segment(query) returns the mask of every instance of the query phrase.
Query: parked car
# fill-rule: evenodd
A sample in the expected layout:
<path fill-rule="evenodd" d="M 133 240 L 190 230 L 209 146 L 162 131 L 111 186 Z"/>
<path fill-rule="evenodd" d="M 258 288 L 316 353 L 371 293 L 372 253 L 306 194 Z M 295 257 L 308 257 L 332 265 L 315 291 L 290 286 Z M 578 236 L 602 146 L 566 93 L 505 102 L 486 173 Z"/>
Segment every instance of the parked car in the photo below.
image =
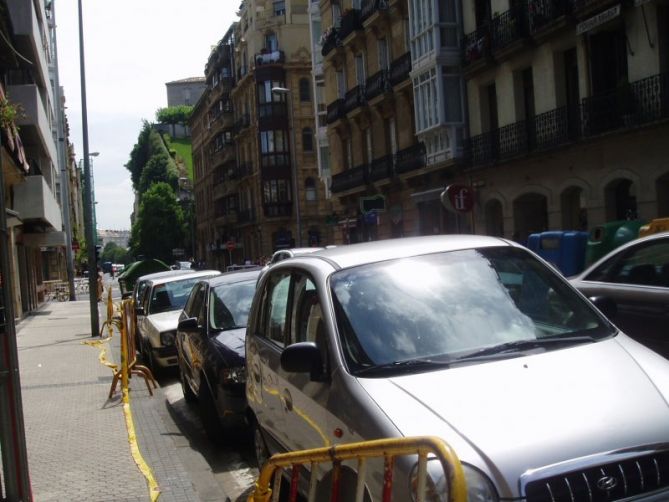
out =
<path fill-rule="evenodd" d="M 605 297 L 615 302 L 616 312 L 612 318 L 613 322 L 627 334 L 669 358 L 669 232 L 664 232 L 637 239 L 617 248 L 575 277 L 570 279 L 572 284 L 587 296 L 598 296 Z"/>
<path fill-rule="evenodd" d="M 149 367 L 155 372 L 162 368 L 177 365 L 177 355 L 175 343 L 176 330 L 180 313 L 184 306 L 193 286 L 199 279 L 221 274 L 216 270 L 204 270 L 202 271 L 174 271 L 169 275 L 149 280 L 144 287 L 144 291 L 135 306 L 135 310 L 142 357 Z"/>
<path fill-rule="evenodd" d="M 270 268 L 260 280 L 250 312 L 246 340 L 247 375 L 246 394 L 254 424 L 255 451 L 260 462 L 273 453 L 381 438 L 426 435 L 440 436 L 452 446 L 464 465 L 469 501 L 521 500 L 526 501 L 669 500 L 669 362 L 619 331 L 555 269 L 519 244 L 493 237 L 452 235 L 387 240 L 339 247 L 291 258 Z M 392 500 L 412 501 L 417 469 L 414 458 L 403 458 L 396 462 Z M 444 500 L 446 481 L 436 462 L 429 462 L 431 500 Z M 356 463 L 342 467 L 340 500 L 354 500 Z M 384 480 L 382 463 L 367 465 L 366 488 L 378 497 Z M 326 500 L 332 472 L 319 468 L 316 500 Z"/>
<path fill-rule="evenodd" d="M 259 278 L 272 266 L 282 261 L 292 257 L 310 253 L 324 249 L 326 249 L 322 247 L 307 247 L 303 248 L 297 248 L 281 249 L 274 252 L 269 262 L 264 265 L 261 272 Z"/>
<path fill-rule="evenodd" d="M 188 300 L 179 318 L 176 341 L 180 379 L 186 402 L 199 401 L 200 414 L 206 432 L 213 441 L 222 442 L 224 430 L 235 426 L 246 425 L 245 368 L 244 340 L 248 315 L 260 269 L 249 271 L 239 271 L 201 280 L 195 284 Z"/>

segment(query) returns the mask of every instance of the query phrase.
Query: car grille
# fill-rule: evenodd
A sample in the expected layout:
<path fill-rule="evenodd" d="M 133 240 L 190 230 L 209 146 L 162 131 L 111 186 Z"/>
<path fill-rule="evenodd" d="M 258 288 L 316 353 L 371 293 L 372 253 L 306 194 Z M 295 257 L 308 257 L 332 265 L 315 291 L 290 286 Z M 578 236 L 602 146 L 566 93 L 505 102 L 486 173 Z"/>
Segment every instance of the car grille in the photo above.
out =
<path fill-rule="evenodd" d="M 653 454 L 600 465 L 541 479 L 531 481 L 526 487 L 526 502 L 608 502 L 641 495 L 669 486 L 669 451 Z"/>

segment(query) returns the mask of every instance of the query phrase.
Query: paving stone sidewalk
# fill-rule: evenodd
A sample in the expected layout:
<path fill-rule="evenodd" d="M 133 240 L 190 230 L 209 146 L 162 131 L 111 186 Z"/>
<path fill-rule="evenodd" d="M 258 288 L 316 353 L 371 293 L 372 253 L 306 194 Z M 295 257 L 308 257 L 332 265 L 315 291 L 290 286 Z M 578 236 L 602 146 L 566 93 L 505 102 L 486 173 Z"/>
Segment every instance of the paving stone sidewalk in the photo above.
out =
<path fill-rule="evenodd" d="M 98 340 L 90 336 L 89 301 L 50 303 L 35 315 L 29 316 L 17 325 L 17 331 L 22 393 L 29 465 L 34 501 L 136 502 L 150 500 L 147 483 L 131 456 L 124 416 L 118 390 L 112 398 L 107 400 L 113 373 L 98 361 L 99 349 L 80 343 L 86 340 Z M 160 502 L 179 502 L 200 501 L 189 475 L 179 458 L 169 427 L 160 417 L 161 389 L 157 390 L 157 397 L 150 398 L 142 379 L 132 379 L 131 405 L 140 450 L 153 472 L 161 491 Z M 118 361 L 118 333 L 116 333 L 107 356 L 112 361 Z"/>

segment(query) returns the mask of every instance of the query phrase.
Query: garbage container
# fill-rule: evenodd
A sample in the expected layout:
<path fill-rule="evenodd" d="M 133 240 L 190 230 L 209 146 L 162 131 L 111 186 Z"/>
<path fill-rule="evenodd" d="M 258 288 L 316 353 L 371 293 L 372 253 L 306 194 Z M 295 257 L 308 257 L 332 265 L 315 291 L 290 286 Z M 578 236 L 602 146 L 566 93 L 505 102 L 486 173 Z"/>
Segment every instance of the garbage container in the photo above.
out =
<path fill-rule="evenodd" d="M 625 243 L 638 238 L 640 228 L 645 222 L 638 220 L 617 220 L 600 225 L 593 228 L 590 233 L 587 245 L 586 256 L 586 264 L 588 265 L 593 263 L 614 249 Z"/>
<path fill-rule="evenodd" d="M 118 281 L 122 296 L 125 298 L 127 295 L 132 293 L 135 283 L 139 277 L 152 273 L 170 270 L 169 266 L 160 260 L 156 259 L 150 259 L 135 262 L 129 265 L 118 277 Z"/>
<path fill-rule="evenodd" d="M 588 232 L 570 230 L 568 231 L 548 231 L 539 233 L 531 234 L 528 239 L 528 245 L 527 247 L 551 263 L 566 276 L 572 276 L 583 270 L 585 265 L 585 260 L 586 246 L 588 239 Z"/>
<path fill-rule="evenodd" d="M 660 232 L 669 231 L 669 217 L 665 217 L 663 218 L 659 218 L 652 220 L 647 224 L 640 227 L 639 232 L 639 237 L 642 237 Z"/>

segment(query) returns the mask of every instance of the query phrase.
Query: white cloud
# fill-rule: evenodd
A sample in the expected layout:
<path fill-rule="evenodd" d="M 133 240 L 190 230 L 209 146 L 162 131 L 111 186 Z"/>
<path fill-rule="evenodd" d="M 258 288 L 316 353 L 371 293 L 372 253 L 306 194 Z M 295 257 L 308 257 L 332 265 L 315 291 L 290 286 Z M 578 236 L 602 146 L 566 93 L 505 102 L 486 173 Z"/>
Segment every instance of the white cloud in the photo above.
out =
<path fill-rule="evenodd" d="M 165 82 L 195 76 L 203 76 L 204 68 L 212 46 L 220 40 L 236 17 L 235 12 L 240 2 L 225 0 L 118 0 L 113 2 L 84 2 L 84 34 L 89 152 L 101 152 L 93 161 L 95 195 L 97 202 L 97 225 L 99 229 L 129 229 L 133 197 L 128 171 L 124 167 L 141 127 L 142 119 L 155 120 L 155 110 L 166 105 Z M 83 155 L 77 2 L 61 0 L 55 2 L 56 12 L 60 82 L 64 88 L 71 139 L 79 159 Z"/>

